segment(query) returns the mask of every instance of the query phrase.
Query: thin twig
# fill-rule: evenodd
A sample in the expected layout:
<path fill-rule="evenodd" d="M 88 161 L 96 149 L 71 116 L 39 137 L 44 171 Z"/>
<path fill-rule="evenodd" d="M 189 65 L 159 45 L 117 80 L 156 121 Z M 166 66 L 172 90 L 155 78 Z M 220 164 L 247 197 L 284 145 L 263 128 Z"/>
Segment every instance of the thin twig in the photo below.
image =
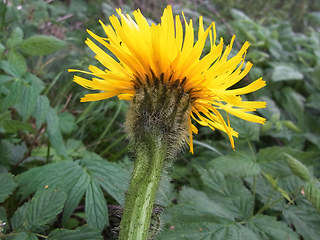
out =
<path fill-rule="evenodd" d="M 16 169 L 19 165 L 29 157 L 31 156 L 32 151 L 37 144 L 39 138 L 41 133 L 43 133 L 45 129 L 45 125 L 43 123 L 42 125 L 38 131 L 37 130 L 37 134 L 32 144 L 29 149 L 29 151 L 25 154 L 23 158 L 16 163 L 13 168 L 12 171 Z"/>
<path fill-rule="evenodd" d="M 72 95 L 72 93 L 70 94 L 69 95 L 63 107 L 58 113 L 58 114 L 63 112 L 66 111 L 68 105 L 71 99 Z"/>

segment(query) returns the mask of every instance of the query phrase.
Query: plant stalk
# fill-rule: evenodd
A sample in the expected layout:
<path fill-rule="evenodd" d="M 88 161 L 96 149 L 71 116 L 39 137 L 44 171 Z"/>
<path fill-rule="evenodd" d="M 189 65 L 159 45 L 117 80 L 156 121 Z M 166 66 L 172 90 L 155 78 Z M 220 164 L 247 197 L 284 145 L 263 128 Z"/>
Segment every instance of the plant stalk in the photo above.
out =
<path fill-rule="evenodd" d="M 166 158 L 166 147 L 162 140 L 154 135 L 150 137 L 146 147 L 136 148 L 136 156 L 134 169 L 129 187 L 126 198 L 124 209 L 120 226 L 119 240 L 147 240 L 148 238 L 153 208 L 158 187 L 165 158 Z"/>

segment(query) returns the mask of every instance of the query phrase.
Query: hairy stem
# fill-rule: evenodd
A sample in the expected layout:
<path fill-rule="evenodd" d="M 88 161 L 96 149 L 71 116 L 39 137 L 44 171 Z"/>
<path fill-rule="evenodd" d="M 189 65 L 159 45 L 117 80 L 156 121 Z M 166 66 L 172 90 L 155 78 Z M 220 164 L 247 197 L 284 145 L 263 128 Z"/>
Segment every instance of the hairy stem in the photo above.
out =
<path fill-rule="evenodd" d="M 154 203 L 160 179 L 164 161 L 166 157 L 166 149 L 165 145 L 161 139 L 154 136 L 150 137 L 147 146 L 148 147 L 136 148 L 136 154 L 135 165 L 126 198 L 124 210 L 120 227 L 119 240 L 144 240 L 148 239 L 149 231 Z"/>

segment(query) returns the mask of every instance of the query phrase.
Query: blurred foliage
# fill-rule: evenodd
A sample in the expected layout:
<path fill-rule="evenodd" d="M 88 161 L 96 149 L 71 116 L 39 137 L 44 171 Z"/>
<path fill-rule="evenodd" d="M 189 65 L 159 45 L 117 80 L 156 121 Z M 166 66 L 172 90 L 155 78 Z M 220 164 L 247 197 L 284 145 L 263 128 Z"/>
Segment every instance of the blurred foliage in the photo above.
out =
<path fill-rule="evenodd" d="M 313 240 L 319 239 L 320 213 L 320 122 L 320 2 L 315 0 L 281 1 L 205 0 L 178 0 L 169 2 L 177 14 L 184 10 L 186 17 L 196 19 L 202 14 L 207 27 L 212 20 L 216 22 L 218 36 L 223 36 L 227 41 L 236 34 L 235 51 L 247 40 L 252 44 L 246 58 L 254 63 L 254 67 L 243 82 L 247 84 L 261 76 L 267 81 L 267 87 L 247 97 L 267 101 L 267 108 L 258 113 L 267 118 L 266 124 L 262 126 L 231 117 L 231 125 L 240 133 L 236 143 L 237 150 L 233 152 L 225 135 L 202 127 L 195 139 L 195 154 L 184 153 L 176 160 L 162 184 L 153 221 L 152 230 L 157 239 L 295 239 Z M 86 90 L 72 83 L 72 75 L 67 73 L 68 68 L 84 69 L 90 64 L 97 64 L 91 51 L 85 47 L 86 28 L 102 35 L 102 30 L 98 23 L 99 19 L 108 22 L 107 18 L 120 6 L 127 14 L 139 7 L 150 22 L 158 22 L 166 2 L 140 0 L 130 1 L 74 0 L 64 1 L 46 0 L 7 0 L 0 3 L 0 239 L 91 239 L 113 239 L 117 234 L 122 205 L 132 166 L 123 129 L 127 103 L 114 99 L 98 102 L 80 103 L 79 98 L 85 94 Z M 156 216 L 161 213 L 164 208 L 161 221 Z"/>

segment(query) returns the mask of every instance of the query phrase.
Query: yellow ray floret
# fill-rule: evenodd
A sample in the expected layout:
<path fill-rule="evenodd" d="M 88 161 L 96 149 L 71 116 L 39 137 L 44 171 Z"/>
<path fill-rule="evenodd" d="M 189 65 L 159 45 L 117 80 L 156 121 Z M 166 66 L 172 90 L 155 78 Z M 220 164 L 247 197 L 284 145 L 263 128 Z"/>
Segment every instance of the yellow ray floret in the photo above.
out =
<path fill-rule="evenodd" d="M 265 86 L 265 82 L 261 78 L 244 87 L 233 89 L 228 89 L 245 77 L 252 67 L 252 63 L 243 60 L 250 43 L 246 42 L 235 56 L 229 57 L 235 37 L 233 36 L 229 45 L 223 50 L 223 39 L 221 38 L 219 44 L 216 44 L 216 32 L 214 23 L 205 29 L 203 23 L 203 18 L 199 17 L 199 29 L 197 35 L 197 41 L 195 41 L 194 30 L 192 19 L 188 22 L 182 12 L 183 24 L 179 15 L 173 15 L 171 6 L 167 6 L 161 18 L 161 22 L 157 25 L 149 23 L 139 10 L 133 12 L 133 18 L 129 15 L 125 15 L 117 8 L 119 18 L 113 15 L 109 18 L 111 25 L 106 25 L 100 22 L 107 36 L 102 37 L 98 36 L 89 30 L 87 30 L 90 35 L 100 46 L 90 39 L 84 41 L 88 46 L 96 54 L 95 58 L 106 68 L 102 70 L 94 66 L 89 66 L 89 71 L 69 69 L 70 72 L 79 72 L 94 76 L 89 80 L 75 75 L 74 81 L 83 87 L 101 92 L 86 95 L 80 101 L 96 101 L 116 96 L 123 100 L 130 100 L 135 96 L 137 78 L 143 84 L 154 78 L 163 79 L 163 85 L 174 79 L 179 81 L 185 79 L 183 86 L 184 92 L 190 94 L 191 103 L 189 123 L 189 139 L 190 151 L 193 152 L 192 133 L 197 134 L 197 128 L 192 124 L 191 119 L 214 130 L 218 129 L 223 131 L 228 135 L 231 144 L 234 149 L 234 142 L 233 137 L 237 137 L 238 133 L 230 126 L 229 117 L 227 123 L 220 112 L 221 110 L 245 120 L 263 124 L 265 119 L 251 113 L 257 109 L 266 107 L 265 102 L 257 102 L 243 101 L 240 95 L 253 92 Z M 210 51 L 203 57 L 203 49 L 209 37 Z M 101 45 L 112 53 L 115 57 L 110 56 L 106 51 L 102 49 Z"/>

